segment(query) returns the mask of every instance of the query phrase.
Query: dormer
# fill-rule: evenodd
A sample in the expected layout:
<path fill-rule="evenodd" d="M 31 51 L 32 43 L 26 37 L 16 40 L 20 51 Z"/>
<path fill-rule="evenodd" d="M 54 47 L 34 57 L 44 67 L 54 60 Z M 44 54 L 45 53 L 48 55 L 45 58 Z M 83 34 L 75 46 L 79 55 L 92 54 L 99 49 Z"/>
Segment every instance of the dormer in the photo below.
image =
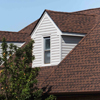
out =
<path fill-rule="evenodd" d="M 61 32 L 54 22 L 52 20 L 47 13 L 48 12 L 44 12 L 44 13 L 38 23 L 31 36 L 31 38 L 35 41 L 33 51 L 34 56 L 35 54 L 35 61 L 34 59 L 32 67 L 36 67 L 47 66 L 57 65 L 61 60 L 61 45 L 60 40 L 61 42 L 60 38 L 61 40 L 60 36 Z"/>
<path fill-rule="evenodd" d="M 32 64 L 32 67 L 52 66 L 58 65 L 72 50 L 86 34 L 92 26 L 91 26 L 87 20 L 89 20 L 90 16 L 79 15 L 70 13 L 57 12 L 53 11 L 45 10 L 37 24 L 34 30 L 31 35 L 31 38 L 35 41 L 33 51 L 34 56 L 35 54 L 35 59 Z"/>

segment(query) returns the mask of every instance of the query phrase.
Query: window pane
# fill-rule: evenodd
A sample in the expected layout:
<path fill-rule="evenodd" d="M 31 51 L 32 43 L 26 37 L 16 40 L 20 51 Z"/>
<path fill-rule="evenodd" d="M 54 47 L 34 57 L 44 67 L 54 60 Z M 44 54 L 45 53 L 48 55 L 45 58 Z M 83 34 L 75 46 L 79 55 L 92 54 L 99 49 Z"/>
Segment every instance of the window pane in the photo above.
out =
<path fill-rule="evenodd" d="M 44 53 L 45 59 L 44 57 L 44 62 L 45 64 L 50 63 L 50 51 L 45 51 Z"/>
<path fill-rule="evenodd" d="M 50 48 L 50 39 L 45 39 L 45 50 L 51 49 Z"/>

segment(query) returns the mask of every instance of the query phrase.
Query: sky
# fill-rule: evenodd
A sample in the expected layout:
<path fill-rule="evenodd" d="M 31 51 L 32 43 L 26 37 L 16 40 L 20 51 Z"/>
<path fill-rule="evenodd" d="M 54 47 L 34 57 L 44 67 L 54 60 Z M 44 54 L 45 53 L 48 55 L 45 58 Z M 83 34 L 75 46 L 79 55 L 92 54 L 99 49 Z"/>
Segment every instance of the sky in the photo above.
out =
<path fill-rule="evenodd" d="M 31 23 L 38 19 L 41 15 L 45 9 L 56 11 L 71 12 L 73 12 L 83 10 L 94 8 L 99 8 L 100 6 L 100 0 L 0 0 L 0 31 L 13 31 L 17 32 Z"/>

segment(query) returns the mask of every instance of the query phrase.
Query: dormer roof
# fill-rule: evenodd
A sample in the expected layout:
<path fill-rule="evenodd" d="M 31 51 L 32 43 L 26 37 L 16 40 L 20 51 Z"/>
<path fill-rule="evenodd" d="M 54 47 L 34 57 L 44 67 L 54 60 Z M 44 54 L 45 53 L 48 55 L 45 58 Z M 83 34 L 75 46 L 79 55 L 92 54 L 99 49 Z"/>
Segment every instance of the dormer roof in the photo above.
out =
<path fill-rule="evenodd" d="M 52 19 L 62 32 L 69 32 L 84 33 L 88 33 L 92 27 L 93 27 L 96 22 L 96 15 L 90 15 L 82 14 L 78 14 L 63 12 L 59 12 L 47 10 L 46 11 Z"/>
<path fill-rule="evenodd" d="M 96 24 L 97 20 L 97 16 L 95 14 L 91 15 L 85 14 L 72 13 L 62 12 L 47 10 L 43 11 L 46 12 L 47 12 L 49 16 L 50 16 L 53 21 L 62 32 L 72 32 L 76 33 L 74 32 L 79 33 L 88 33 L 92 27 Z M 29 34 L 31 34 L 33 30 L 34 30 L 36 25 L 37 25 L 39 21 L 42 17 L 44 13 L 43 13 L 41 17 L 39 19 L 27 26 L 23 29 L 18 32 L 25 32 Z"/>

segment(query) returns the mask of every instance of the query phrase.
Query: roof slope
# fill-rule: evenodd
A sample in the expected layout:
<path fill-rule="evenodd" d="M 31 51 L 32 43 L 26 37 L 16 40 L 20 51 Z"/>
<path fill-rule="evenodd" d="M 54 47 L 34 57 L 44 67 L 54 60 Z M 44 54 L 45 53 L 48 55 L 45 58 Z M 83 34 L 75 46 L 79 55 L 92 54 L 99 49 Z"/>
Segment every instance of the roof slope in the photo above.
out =
<path fill-rule="evenodd" d="M 65 57 L 65 58 L 57 67 L 51 74 L 48 78 L 41 86 L 44 87 L 48 85 L 49 85 L 48 88 L 51 87 L 52 87 L 50 93 L 58 93 L 75 92 L 87 92 L 96 91 L 100 91 L 100 21 L 99 19 L 99 23 L 92 29 L 90 33 L 85 36 L 74 49 L 69 55 Z M 100 17 L 99 18 L 100 20 Z"/>
<path fill-rule="evenodd" d="M 4 31 L 0 31 L 0 40 L 1 42 L 4 36 L 6 39 L 6 41 L 11 42 L 25 42 L 25 40 L 28 36 L 28 34 L 27 33 L 13 32 Z"/>
<path fill-rule="evenodd" d="M 28 33 L 30 35 L 34 29 L 38 21 L 37 19 L 36 21 L 35 21 L 21 30 L 18 32 L 24 33 Z"/>
<path fill-rule="evenodd" d="M 62 32 L 71 32 L 84 33 L 88 33 L 92 27 L 93 27 L 96 22 L 96 16 L 94 15 L 90 15 L 78 14 L 68 13 L 62 12 L 58 12 L 47 10 L 46 11 L 52 19 Z"/>

